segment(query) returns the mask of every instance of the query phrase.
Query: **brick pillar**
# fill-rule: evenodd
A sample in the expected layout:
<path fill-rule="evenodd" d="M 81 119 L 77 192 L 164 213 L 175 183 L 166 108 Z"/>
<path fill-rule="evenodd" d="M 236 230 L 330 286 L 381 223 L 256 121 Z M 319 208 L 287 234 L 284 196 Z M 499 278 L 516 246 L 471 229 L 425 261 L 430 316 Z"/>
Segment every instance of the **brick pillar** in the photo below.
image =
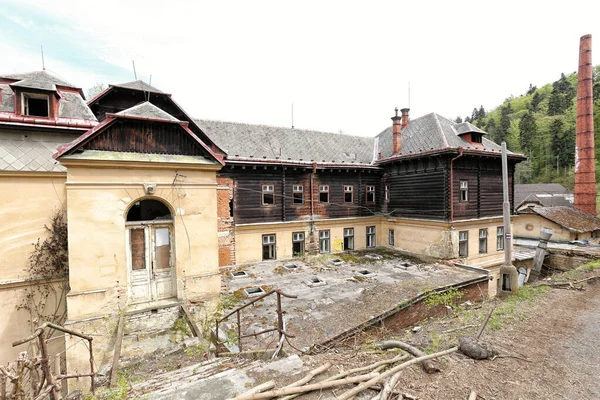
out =
<path fill-rule="evenodd" d="M 236 264 L 235 249 L 235 226 L 234 219 L 231 214 L 230 203 L 233 199 L 234 180 L 230 178 L 222 175 L 217 175 L 217 192 L 218 246 L 219 266 L 224 266 Z"/>

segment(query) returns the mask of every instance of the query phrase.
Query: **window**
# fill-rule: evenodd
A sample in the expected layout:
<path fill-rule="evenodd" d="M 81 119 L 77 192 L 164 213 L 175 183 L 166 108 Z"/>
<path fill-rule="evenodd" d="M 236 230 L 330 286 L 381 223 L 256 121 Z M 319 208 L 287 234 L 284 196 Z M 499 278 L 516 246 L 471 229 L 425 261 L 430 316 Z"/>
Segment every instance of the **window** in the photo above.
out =
<path fill-rule="evenodd" d="M 49 99 L 48 95 L 41 94 L 27 93 L 28 94 L 22 93 L 22 113 L 23 115 L 43 117 L 49 117 Z"/>
<path fill-rule="evenodd" d="M 353 186 L 351 185 L 344 185 L 344 202 L 349 203 L 353 203 Z"/>
<path fill-rule="evenodd" d="M 374 226 L 368 226 L 366 229 L 366 247 L 368 248 L 372 248 L 376 246 L 376 227 Z"/>
<path fill-rule="evenodd" d="M 386 202 L 389 202 L 390 198 L 390 189 L 389 185 L 385 185 L 385 191 L 384 198 Z"/>
<path fill-rule="evenodd" d="M 274 185 L 270 184 L 263 184 L 262 187 L 262 204 L 265 205 L 274 205 Z"/>
<path fill-rule="evenodd" d="M 274 234 L 262 235 L 263 251 L 263 260 L 268 260 L 276 258 L 276 235 Z"/>
<path fill-rule="evenodd" d="M 471 133 L 471 137 L 472 143 L 482 143 L 482 134 L 476 133 Z"/>
<path fill-rule="evenodd" d="M 319 185 L 319 201 L 321 202 L 328 203 L 329 201 L 329 185 Z"/>
<path fill-rule="evenodd" d="M 486 229 L 480 229 L 479 232 L 479 254 L 486 254 L 487 252 L 487 242 L 488 230 Z"/>
<path fill-rule="evenodd" d="M 366 186 L 366 202 L 369 203 L 375 203 L 375 186 L 371 185 L 367 185 L 369 186 Z"/>
<path fill-rule="evenodd" d="M 392 229 L 391 228 L 388 232 L 388 243 L 390 246 L 394 246 L 395 238 L 395 231 Z"/>
<path fill-rule="evenodd" d="M 354 229 L 352 228 L 344 228 L 344 250 L 353 250 L 354 248 Z"/>
<path fill-rule="evenodd" d="M 295 257 L 304 255 L 305 241 L 305 236 L 304 232 L 296 232 L 292 234 L 293 249 L 292 247 L 292 255 Z"/>
<path fill-rule="evenodd" d="M 460 201 L 463 202 L 467 202 L 468 200 L 468 181 L 466 180 L 460 180 Z"/>
<path fill-rule="evenodd" d="M 301 185 L 294 185 L 292 186 L 293 198 L 293 204 L 303 204 L 303 186 Z"/>
<path fill-rule="evenodd" d="M 462 257 L 467 257 L 468 255 L 468 231 L 460 231 L 459 234 L 459 256 Z"/>
<path fill-rule="evenodd" d="M 320 253 L 329 253 L 330 251 L 330 231 L 328 230 L 323 230 L 319 232 L 319 237 Z"/>
<path fill-rule="evenodd" d="M 497 250 L 504 250 L 504 227 L 502 226 L 498 227 L 497 228 Z"/>

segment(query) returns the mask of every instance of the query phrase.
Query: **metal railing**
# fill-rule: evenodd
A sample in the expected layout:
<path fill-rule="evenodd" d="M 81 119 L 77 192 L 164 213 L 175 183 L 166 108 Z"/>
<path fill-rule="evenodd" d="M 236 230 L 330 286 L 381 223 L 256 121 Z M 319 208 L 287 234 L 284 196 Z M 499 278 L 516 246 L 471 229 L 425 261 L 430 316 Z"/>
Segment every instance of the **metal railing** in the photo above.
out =
<path fill-rule="evenodd" d="M 280 289 L 276 289 L 262 295 L 237 308 L 221 318 L 216 320 L 215 327 L 215 344 L 219 345 L 219 328 L 220 324 L 234 314 L 237 314 L 237 329 L 238 333 L 237 337 L 238 341 L 238 347 L 239 351 L 242 351 L 241 339 L 248 337 L 255 337 L 259 335 L 275 331 L 278 331 L 280 340 L 284 334 L 287 338 L 294 338 L 294 336 L 288 334 L 284 329 L 284 325 L 281 300 L 281 296 L 294 299 L 298 296 L 283 293 Z M 241 319 L 240 312 L 245 308 L 273 294 L 277 294 L 277 315 L 278 319 L 276 328 L 272 328 L 245 335 L 241 335 Z"/>

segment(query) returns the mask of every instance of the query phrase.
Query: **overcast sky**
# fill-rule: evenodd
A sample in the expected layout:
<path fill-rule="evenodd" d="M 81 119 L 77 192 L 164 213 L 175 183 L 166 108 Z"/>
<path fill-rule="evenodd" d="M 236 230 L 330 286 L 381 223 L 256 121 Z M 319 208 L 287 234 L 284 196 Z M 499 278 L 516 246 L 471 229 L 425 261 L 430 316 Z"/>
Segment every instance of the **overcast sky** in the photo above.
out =
<path fill-rule="evenodd" d="M 374 136 L 390 124 L 394 107 L 409 107 L 409 81 L 411 114 L 414 118 L 434 111 L 449 118 L 470 115 L 473 108 L 482 105 L 488 110 L 498 106 L 507 96 L 524 94 L 530 83 L 541 86 L 577 69 L 579 37 L 592 33 L 594 64 L 600 64 L 600 2 L 594 0 L 561 2 L 539 1 L 294 1 L 214 1 L 210 2 L 150 1 L 68 1 L 0 0 L 0 73 L 24 72 L 41 69 L 40 44 L 44 47 L 46 68 L 85 90 L 97 83 L 119 83 L 133 80 L 132 60 L 136 61 L 137 77 L 148 81 L 151 75 L 153 85 L 168 93 L 187 111 L 198 118 L 286 126 L 291 126 L 291 104 L 294 103 L 294 124 L 298 128 Z"/>

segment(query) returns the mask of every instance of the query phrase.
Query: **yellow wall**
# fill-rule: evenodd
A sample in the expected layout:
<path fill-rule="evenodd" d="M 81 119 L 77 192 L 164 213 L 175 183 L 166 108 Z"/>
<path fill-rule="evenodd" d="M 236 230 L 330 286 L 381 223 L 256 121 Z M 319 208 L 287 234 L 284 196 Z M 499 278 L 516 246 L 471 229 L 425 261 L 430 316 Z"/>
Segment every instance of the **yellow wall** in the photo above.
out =
<path fill-rule="evenodd" d="M 27 346 L 12 347 L 11 342 L 24 338 L 31 334 L 33 329 L 44 321 L 31 321 L 31 316 L 25 309 L 17 310 L 28 293 L 26 281 L 29 277 L 27 270 L 29 257 L 37 240 L 46 238 L 45 225 L 50 225 L 51 217 L 56 210 L 60 210 L 65 202 L 65 174 L 17 173 L 0 173 L 0 185 L 3 189 L 0 193 L 0 270 L 2 274 L 0 278 L 0 328 L 0 364 L 4 365 L 10 361 L 15 361 L 19 352 L 26 350 Z M 65 313 L 65 303 L 52 296 L 48 299 L 47 310 L 55 309 L 60 313 Z M 58 284 L 53 285 L 58 289 Z"/>
<path fill-rule="evenodd" d="M 381 231 L 382 239 L 381 244 L 395 249 L 416 254 L 421 254 L 437 258 L 454 258 L 455 251 L 449 229 L 449 225 L 444 222 L 425 221 L 404 219 L 390 219 L 383 222 Z M 388 246 L 388 235 L 390 229 L 394 229 L 394 246 Z"/>
<path fill-rule="evenodd" d="M 536 214 L 520 214 L 515 222 L 514 231 L 515 236 L 529 238 L 538 239 L 542 228 L 550 228 L 554 231 L 550 240 L 567 240 L 565 241 L 575 240 L 575 234 L 557 224 L 542 217 Z M 579 234 L 578 239 L 587 239 L 591 238 L 591 233 L 587 233 L 587 235 L 583 234 Z"/>
<path fill-rule="evenodd" d="M 70 272 L 71 293 L 68 298 L 69 320 L 78 319 L 115 311 L 118 296 L 121 304 L 126 304 L 127 292 L 126 232 L 125 219 L 129 207 L 141 198 L 157 199 L 168 205 L 174 212 L 174 242 L 177 279 L 177 297 L 181 299 L 197 299 L 204 295 L 213 295 L 219 292 L 217 238 L 216 199 L 216 183 L 214 170 L 179 169 L 180 176 L 174 186 L 175 170 L 155 168 L 94 168 L 77 165 L 69 165 L 67 183 Z M 152 183 L 157 186 L 153 196 L 146 196 L 143 183 Z"/>

